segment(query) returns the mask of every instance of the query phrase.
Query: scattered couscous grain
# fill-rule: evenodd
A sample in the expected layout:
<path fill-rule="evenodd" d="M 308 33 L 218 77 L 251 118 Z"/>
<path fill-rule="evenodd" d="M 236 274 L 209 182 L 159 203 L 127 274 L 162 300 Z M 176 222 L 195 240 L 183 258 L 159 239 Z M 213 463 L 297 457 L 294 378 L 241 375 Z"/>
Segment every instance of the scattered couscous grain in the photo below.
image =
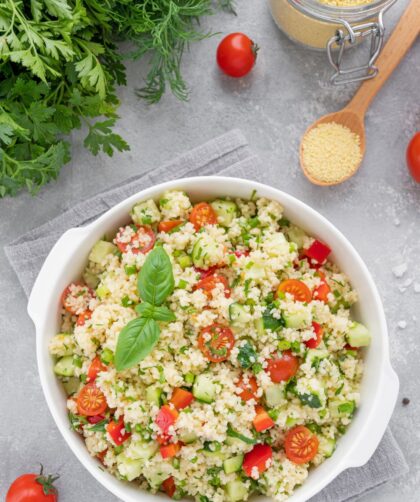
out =
<path fill-rule="evenodd" d="M 338 182 L 352 174 L 360 163 L 362 158 L 360 143 L 360 137 L 346 126 L 333 122 L 320 124 L 306 133 L 302 141 L 302 156 L 303 164 L 307 173 L 313 178 L 321 182 L 330 183 Z"/>

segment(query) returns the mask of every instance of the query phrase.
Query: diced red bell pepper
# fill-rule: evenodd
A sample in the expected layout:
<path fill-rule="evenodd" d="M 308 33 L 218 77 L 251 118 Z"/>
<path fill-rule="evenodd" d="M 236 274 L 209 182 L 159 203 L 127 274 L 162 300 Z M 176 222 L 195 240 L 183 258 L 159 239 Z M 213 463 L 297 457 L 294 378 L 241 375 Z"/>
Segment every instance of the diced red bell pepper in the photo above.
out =
<path fill-rule="evenodd" d="M 156 436 L 156 441 L 161 445 L 166 445 L 170 442 L 171 438 L 171 436 L 167 434 L 161 434 Z"/>
<path fill-rule="evenodd" d="M 92 416 L 88 416 L 87 419 L 90 424 L 95 424 L 105 419 L 105 416 L 103 415 L 96 415 Z"/>
<path fill-rule="evenodd" d="M 159 427 L 164 434 L 166 434 L 171 426 L 175 423 L 179 415 L 176 409 L 172 408 L 167 405 L 163 405 L 158 413 L 156 417 L 155 422 Z"/>
<path fill-rule="evenodd" d="M 172 476 L 163 481 L 162 485 L 162 488 L 168 496 L 172 498 L 175 493 L 176 489 L 175 481 L 173 477 Z"/>
<path fill-rule="evenodd" d="M 237 258 L 240 258 L 242 256 L 249 256 L 250 252 L 247 250 L 236 250 L 235 249 L 234 254 Z"/>
<path fill-rule="evenodd" d="M 122 417 L 117 422 L 111 421 L 106 427 L 107 431 L 111 437 L 114 443 L 118 446 L 125 442 L 126 440 L 130 438 L 131 435 L 132 434 L 126 431 L 124 421 Z"/>
<path fill-rule="evenodd" d="M 177 455 L 181 448 L 181 443 L 177 442 L 179 443 L 173 443 L 166 445 L 161 446 L 160 448 L 160 452 L 163 459 L 176 457 L 175 456 Z"/>
<path fill-rule="evenodd" d="M 309 340 L 305 341 L 305 344 L 308 348 L 313 349 L 319 346 L 322 340 L 324 328 L 321 325 L 313 321 L 312 326 L 315 332 L 316 338 L 313 338 Z"/>
<path fill-rule="evenodd" d="M 276 424 L 275 423 L 268 414 L 265 409 L 261 406 L 256 406 L 255 411 L 256 411 L 256 415 L 254 419 L 253 418 L 253 423 L 254 427 L 257 432 L 261 432 L 270 428 L 274 426 Z"/>
<path fill-rule="evenodd" d="M 172 396 L 169 402 L 173 404 L 175 408 L 179 410 L 188 407 L 194 399 L 194 397 L 192 393 L 188 391 L 181 388 L 175 388 L 173 392 Z"/>
<path fill-rule="evenodd" d="M 197 267 L 194 267 L 194 270 L 198 273 L 200 274 L 200 279 L 203 279 L 214 274 L 216 271 L 218 267 L 216 266 L 212 266 L 205 270 Z"/>
<path fill-rule="evenodd" d="M 80 314 L 79 314 L 76 321 L 76 325 L 78 326 L 82 326 L 85 324 L 86 320 L 90 319 L 92 316 L 92 312 L 93 311 L 87 310 Z"/>
<path fill-rule="evenodd" d="M 107 370 L 107 368 L 101 361 L 99 357 L 95 357 L 90 365 L 90 366 L 87 373 L 87 382 L 91 382 L 95 381 L 99 373 Z"/>
<path fill-rule="evenodd" d="M 311 260 L 315 260 L 319 265 L 325 262 L 328 256 L 331 252 L 331 249 L 325 244 L 320 241 L 315 240 L 308 249 L 304 251 L 305 255 Z"/>
<path fill-rule="evenodd" d="M 331 289 L 327 283 L 326 282 L 322 282 L 321 284 L 314 289 L 312 296 L 313 300 L 319 300 L 325 303 L 328 303 L 328 296 L 331 291 Z"/>
<path fill-rule="evenodd" d="M 251 451 L 245 454 L 243 463 L 242 467 L 246 475 L 250 477 L 254 477 L 253 472 L 254 467 L 256 467 L 260 475 L 263 472 L 269 467 L 272 460 L 272 449 L 269 445 L 265 444 L 257 444 Z"/>
<path fill-rule="evenodd" d="M 96 456 L 102 464 L 104 463 L 104 459 L 108 451 L 108 448 L 106 448 L 106 449 L 98 453 Z"/>

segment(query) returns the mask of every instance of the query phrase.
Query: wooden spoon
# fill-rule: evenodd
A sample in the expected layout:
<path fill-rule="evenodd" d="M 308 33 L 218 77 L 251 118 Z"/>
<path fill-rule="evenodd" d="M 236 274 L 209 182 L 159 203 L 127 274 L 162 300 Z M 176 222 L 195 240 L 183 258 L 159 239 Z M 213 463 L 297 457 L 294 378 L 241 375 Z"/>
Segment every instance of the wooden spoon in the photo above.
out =
<path fill-rule="evenodd" d="M 376 65 L 379 71 L 378 75 L 374 78 L 363 82 L 355 95 L 348 105 L 340 111 L 323 116 L 309 127 L 302 138 L 300 146 L 300 165 L 305 175 L 312 183 L 323 186 L 336 185 L 346 180 L 356 173 L 361 164 L 365 151 L 365 129 L 364 120 L 365 114 L 371 102 L 377 93 L 407 52 L 416 39 L 420 32 L 420 0 L 411 0 L 407 8 L 403 14 L 378 58 Z M 321 181 L 313 177 L 306 169 L 303 158 L 303 139 L 308 132 L 319 125 L 320 124 L 334 122 L 347 127 L 360 137 L 361 159 L 352 172 L 338 181 L 330 182 Z"/>

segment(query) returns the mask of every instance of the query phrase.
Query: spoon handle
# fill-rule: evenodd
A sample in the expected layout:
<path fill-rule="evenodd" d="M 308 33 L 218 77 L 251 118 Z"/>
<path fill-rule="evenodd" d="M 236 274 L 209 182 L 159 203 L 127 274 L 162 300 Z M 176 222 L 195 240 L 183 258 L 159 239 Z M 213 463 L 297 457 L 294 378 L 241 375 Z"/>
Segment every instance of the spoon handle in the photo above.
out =
<path fill-rule="evenodd" d="M 420 0 L 411 0 L 406 9 L 388 40 L 377 60 L 376 65 L 379 71 L 378 75 L 373 79 L 365 81 L 359 88 L 355 95 L 346 108 L 363 117 L 371 102 L 377 93 L 407 52 L 416 39 L 420 32 Z"/>

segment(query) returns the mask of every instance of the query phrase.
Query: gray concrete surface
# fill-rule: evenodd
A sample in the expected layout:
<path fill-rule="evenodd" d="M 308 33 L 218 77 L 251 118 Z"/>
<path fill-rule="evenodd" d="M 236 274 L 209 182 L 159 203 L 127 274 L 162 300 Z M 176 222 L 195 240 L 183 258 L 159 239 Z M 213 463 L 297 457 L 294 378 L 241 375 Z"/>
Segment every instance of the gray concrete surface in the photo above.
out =
<path fill-rule="evenodd" d="M 73 204 L 134 174 L 152 168 L 181 152 L 235 127 L 241 128 L 270 171 L 278 175 L 277 186 L 310 204 L 331 220 L 352 242 L 365 260 L 377 283 L 384 303 L 390 330 L 391 358 L 401 380 L 401 391 L 391 425 L 412 469 L 408 475 L 362 498 L 363 502 L 419 501 L 418 487 L 420 482 L 420 434 L 419 430 L 420 396 L 418 384 L 420 377 L 420 294 L 414 292 L 414 282 L 420 283 L 420 187 L 409 178 L 405 164 L 405 149 L 409 138 L 420 125 L 420 39 L 375 101 L 367 116 L 367 156 L 358 175 L 341 186 L 325 189 L 310 185 L 299 171 L 297 150 L 300 137 L 308 124 L 321 115 L 342 107 L 352 95 L 354 88 L 332 89 L 325 83 L 329 73 L 325 54 L 311 52 L 293 44 L 279 32 L 270 18 L 265 1 L 243 1 L 239 2 L 238 17 L 219 14 L 204 21 L 204 27 L 212 27 L 224 33 L 241 30 L 252 36 L 261 46 L 257 67 L 249 77 L 239 81 L 222 77 L 215 66 L 213 57 L 220 35 L 195 45 L 185 57 L 184 71 L 192 89 L 190 101 L 182 104 L 168 94 L 158 105 L 149 108 L 134 97 L 133 90 L 144 74 L 144 64 L 129 64 L 129 86 L 120 90 L 122 103 L 118 128 L 131 145 L 131 152 L 110 159 L 104 156 L 93 157 L 83 149 L 81 134 L 73 135 L 73 162 L 65 167 L 58 182 L 50 184 L 35 197 L 23 194 L 14 199 L 0 200 L 0 379 L 0 500 L 4 498 L 7 486 L 20 473 L 35 470 L 41 461 L 48 470 L 60 472 L 60 502 L 116 501 L 84 469 L 74 457 L 57 431 L 44 400 L 37 374 L 33 327 L 26 313 L 26 299 L 2 251 L 3 245 L 29 229 L 41 224 Z M 387 17 L 388 25 L 392 26 L 407 2 L 400 0 Z M 400 280 L 393 275 L 392 267 L 407 263 L 407 272 Z M 402 407 L 401 398 L 407 396 L 411 401 L 408 406 Z M 405 330 L 398 327 L 400 320 L 407 323 Z"/>

